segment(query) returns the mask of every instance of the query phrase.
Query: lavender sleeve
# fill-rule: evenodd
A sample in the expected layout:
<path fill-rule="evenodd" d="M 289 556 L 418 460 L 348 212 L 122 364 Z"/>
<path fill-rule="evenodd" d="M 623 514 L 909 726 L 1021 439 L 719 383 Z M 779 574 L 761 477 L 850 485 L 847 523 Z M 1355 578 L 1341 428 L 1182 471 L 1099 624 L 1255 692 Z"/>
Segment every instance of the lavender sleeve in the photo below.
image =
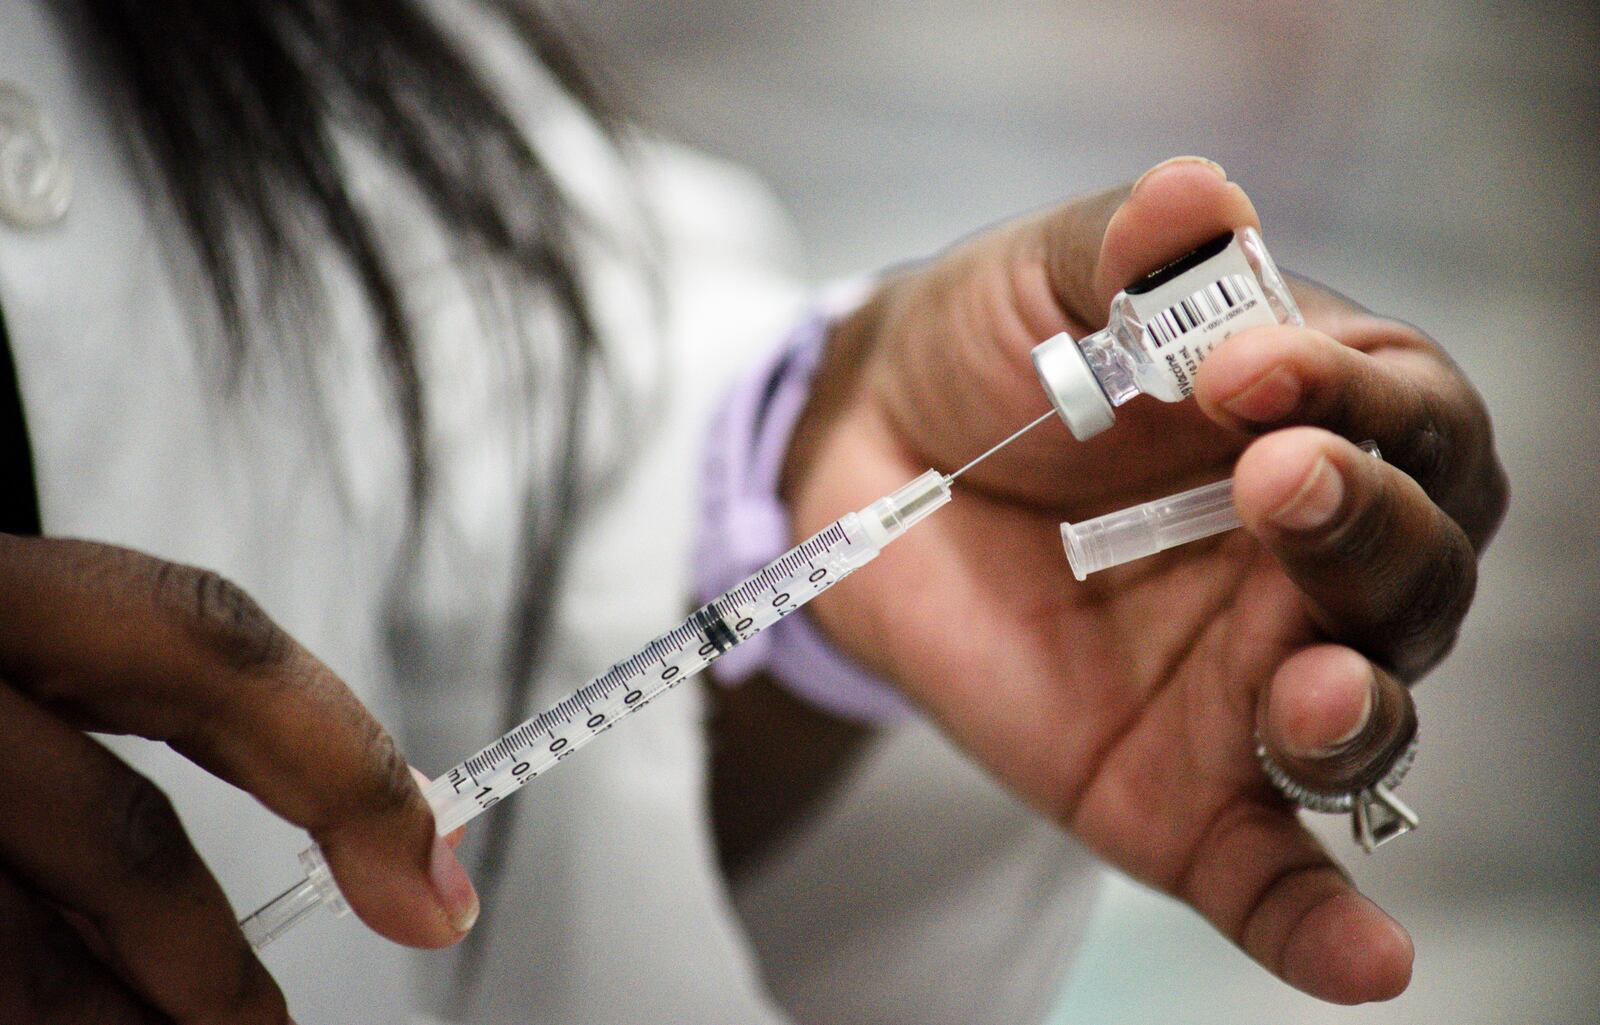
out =
<path fill-rule="evenodd" d="M 711 601 L 796 543 L 787 510 L 777 494 L 781 469 L 798 419 L 806 403 L 834 317 L 824 307 L 801 322 L 777 350 L 736 383 L 712 423 L 705 452 L 703 501 L 696 539 L 694 583 L 699 601 Z M 852 661 L 826 639 L 804 609 L 731 649 L 716 662 L 715 678 L 726 686 L 738 685 L 763 669 L 792 693 L 815 706 L 847 719 L 870 724 L 889 724 L 913 717 L 912 706 L 899 692 Z"/>

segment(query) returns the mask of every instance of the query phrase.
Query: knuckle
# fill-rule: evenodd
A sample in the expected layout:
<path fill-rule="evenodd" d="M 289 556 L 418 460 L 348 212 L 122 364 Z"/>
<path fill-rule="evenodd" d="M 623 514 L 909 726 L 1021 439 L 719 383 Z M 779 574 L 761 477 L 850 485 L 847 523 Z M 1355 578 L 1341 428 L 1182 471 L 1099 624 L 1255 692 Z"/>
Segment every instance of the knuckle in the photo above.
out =
<path fill-rule="evenodd" d="M 126 781 L 116 786 L 111 805 L 113 812 L 112 840 L 117 863 L 130 879 L 140 884 L 160 886 L 169 885 L 188 877 L 197 863 L 197 858 L 171 802 L 159 788 L 142 777 L 131 774 Z"/>
<path fill-rule="evenodd" d="M 1420 420 L 1406 433 L 1400 452 L 1396 453 L 1395 462 L 1428 491 L 1433 494 L 1440 483 L 1448 479 L 1453 459 L 1454 446 L 1443 427 L 1442 422 L 1431 402 L 1423 401 Z"/>
<path fill-rule="evenodd" d="M 243 589 L 215 572 L 181 564 L 166 563 L 158 570 L 156 587 L 159 604 L 177 616 L 185 629 L 203 649 L 230 667 L 243 671 L 270 667 L 282 663 L 290 649 L 289 638 Z"/>
<path fill-rule="evenodd" d="M 1474 515 L 1464 515 L 1460 518 L 1475 548 L 1482 550 L 1503 522 L 1510 505 L 1510 482 L 1506 470 L 1492 450 L 1484 456 L 1487 467 L 1479 493 L 1482 498 Z"/>
<path fill-rule="evenodd" d="M 371 785 L 364 796 L 367 807 L 378 812 L 388 812 L 405 808 L 420 799 L 418 788 L 410 773 L 408 765 L 391 736 L 374 721 L 370 721 L 367 745 L 374 771 Z"/>
<path fill-rule="evenodd" d="M 1463 489 L 1474 491 L 1493 484 L 1479 469 L 1494 463 L 1491 418 L 1481 395 L 1452 364 L 1439 364 L 1414 383 L 1415 391 L 1405 433 L 1391 443 L 1393 454 L 1385 452 L 1385 459 L 1400 467 L 1421 485 L 1428 494 L 1447 505 L 1472 504 L 1492 498 L 1474 493 L 1466 503 L 1461 502 Z"/>
<path fill-rule="evenodd" d="M 1454 476 L 1440 490 L 1439 502 L 1461 523 L 1476 549 L 1482 549 L 1497 530 L 1504 517 L 1510 498 L 1509 480 L 1495 450 L 1494 435 L 1488 412 L 1480 395 L 1463 381 L 1460 386 L 1465 395 L 1454 405 L 1459 412 L 1459 422 L 1451 442 L 1455 455 Z"/>
<path fill-rule="evenodd" d="M 1444 657 L 1453 646 L 1475 593 L 1478 565 L 1470 547 L 1462 536 L 1443 545 L 1435 558 L 1421 559 L 1415 573 L 1387 611 L 1384 633 L 1390 663 L 1403 678 L 1415 680 Z"/>
<path fill-rule="evenodd" d="M 395 816 L 432 815 L 411 774 L 408 763 L 391 736 L 373 719 L 356 705 L 347 711 L 349 728 L 359 733 L 363 771 L 345 785 L 329 792 L 310 815 L 307 826 L 314 833 L 326 829 L 333 829 L 362 820 L 370 821 Z"/>
<path fill-rule="evenodd" d="M 1314 904 L 1286 922 L 1275 922 L 1278 901 L 1295 901 L 1296 894 L 1326 895 L 1340 890 L 1346 880 L 1338 868 L 1320 854 L 1285 862 L 1256 884 L 1254 890 L 1246 899 L 1243 916 L 1229 932 L 1235 941 L 1268 963 L 1282 957 L 1282 942 Z"/>

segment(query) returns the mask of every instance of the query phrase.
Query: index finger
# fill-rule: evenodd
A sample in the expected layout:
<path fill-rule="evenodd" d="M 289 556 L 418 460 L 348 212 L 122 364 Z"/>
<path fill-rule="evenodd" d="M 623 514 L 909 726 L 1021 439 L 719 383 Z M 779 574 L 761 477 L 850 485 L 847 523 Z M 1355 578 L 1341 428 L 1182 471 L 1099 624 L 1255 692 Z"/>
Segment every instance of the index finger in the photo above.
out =
<path fill-rule="evenodd" d="M 391 739 L 340 680 L 277 626 L 247 594 L 215 573 L 161 561 L 126 549 L 80 541 L 0 538 L 0 671 L 43 704 L 82 728 L 137 734 L 166 742 L 207 770 L 253 794 L 274 812 L 310 831 L 322 848 L 345 897 L 368 924 L 391 939 L 414 946 L 441 946 L 458 940 L 476 913 L 476 899 L 457 860 L 435 835 L 433 816 Z"/>

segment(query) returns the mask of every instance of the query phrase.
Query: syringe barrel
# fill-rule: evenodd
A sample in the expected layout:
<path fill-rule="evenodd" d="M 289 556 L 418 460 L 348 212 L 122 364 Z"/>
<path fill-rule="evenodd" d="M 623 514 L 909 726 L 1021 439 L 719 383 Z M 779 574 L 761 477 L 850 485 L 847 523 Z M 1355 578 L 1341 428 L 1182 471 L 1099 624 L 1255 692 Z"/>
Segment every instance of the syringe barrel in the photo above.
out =
<path fill-rule="evenodd" d="M 1232 501 L 1233 489 L 1231 480 L 1224 480 L 1076 524 L 1061 523 L 1061 534 L 1069 562 L 1077 579 L 1085 580 L 1089 574 L 1241 526 Z"/>

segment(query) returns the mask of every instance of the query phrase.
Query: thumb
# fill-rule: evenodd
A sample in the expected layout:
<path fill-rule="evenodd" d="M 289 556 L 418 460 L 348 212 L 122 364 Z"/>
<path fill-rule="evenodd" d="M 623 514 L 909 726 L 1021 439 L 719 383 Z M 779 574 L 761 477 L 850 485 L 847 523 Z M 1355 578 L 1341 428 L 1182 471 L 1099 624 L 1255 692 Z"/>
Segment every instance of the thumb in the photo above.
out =
<path fill-rule="evenodd" d="M 477 897 L 449 847 L 436 837 L 434 816 L 392 740 L 342 680 L 288 635 L 240 588 L 212 572 L 162 561 L 137 552 L 87 541 L 0 538 L 0 665 L 13 683 L 81 729 L 136 734 L 165 742 L 196 764 L 251 794 L 280 816 L 308 830 L 322 849 L 344 897 L 368 925 L 395 942 L 436 948 L 457 941 L 476 916 Z"/>
<path fill-rule="evenodd" d="M 1120 289 L 1232 228 L 1260 226 L 1257 211 L 1241 187 L 1228 181 L 1222 167 L 1202 157 L 1178 156 L 1156 165 L 1133 183 L 1063 207 L 1043 221 L 1050 277 L 1057 302 L 1075 322 L 1097 326 L 1104 323 L 1111 299 Z"/>

